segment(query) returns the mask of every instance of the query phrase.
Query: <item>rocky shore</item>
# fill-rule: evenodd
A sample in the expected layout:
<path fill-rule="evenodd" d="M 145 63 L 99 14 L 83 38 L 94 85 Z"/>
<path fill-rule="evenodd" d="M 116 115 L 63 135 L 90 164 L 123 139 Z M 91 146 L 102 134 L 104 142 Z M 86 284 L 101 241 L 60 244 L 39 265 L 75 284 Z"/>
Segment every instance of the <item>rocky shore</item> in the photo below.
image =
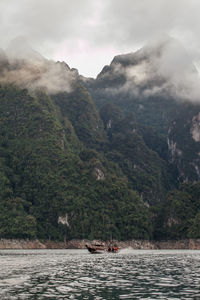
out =
<path fill-rule="evenodd" d="M 63 242 L 48 241 L 30 240 L 6 239 L 0 239 L 0 249 L 84 249 L 86 244 L 92 242 L 87 240 L 74 240 Z M 112 241 L 115 243 L 122 249 L 126 248 L 139 249 L 147 250 L 150 249 L 181 249 L 200 250 L 200 239 L 186 239 L 184 240 L 179 240 L 157 241 L 137 240 L 125 241 L 121 242 L 117 241 Z M 102 242 L 100 241 L 91 241 L 94 242 Z"/>

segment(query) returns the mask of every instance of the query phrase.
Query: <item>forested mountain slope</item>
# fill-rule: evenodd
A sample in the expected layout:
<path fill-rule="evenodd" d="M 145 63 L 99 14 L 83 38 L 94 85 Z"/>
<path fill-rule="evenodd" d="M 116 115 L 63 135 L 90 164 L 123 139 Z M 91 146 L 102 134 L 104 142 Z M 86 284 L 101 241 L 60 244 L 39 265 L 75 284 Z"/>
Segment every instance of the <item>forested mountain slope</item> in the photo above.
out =
<path fill-rule="evenodd" d="M 11 49 L 6 54 L 2 49 L 0 56 L 0 237 L 11 238 L 70 239 L 74 238 L 105 239 L 115 238 L 121 240 L 137 238 L 143 239 L 158 238 L 198 237 L 200 202 L 198 190 L 200 166 L 199 155 L 200 151 L 199 116 L 200 109 L 196 98 L 198 94 L 194 93 L 196 72 L 186 54 L 176 42 L 165 40 L 160 43 L 149 46 L 134 53 L 115 57 L 110 66 L 106 66 L 96 79 L 87 79 L 63 62 L 55 62 L 47 60 L 28 47 L 25 52 L 19 49 L 20 57 L 13 56 Z M 178 67 L 182 69 L 183 81 L 178 74 L 171 81 L 171 74 L 175 69 L 167 65 L 172 57 L 179 51 L 186 62 L 182 68 L 182 59 Z M 181 85 L 187 88 L 189 78 L 192 83 L 191 99 L 187 99 Z M 185 182 L 183 186 L 178 189 L 181 182 Z M 185 216 L 186 209 L 190 212 Z"/>

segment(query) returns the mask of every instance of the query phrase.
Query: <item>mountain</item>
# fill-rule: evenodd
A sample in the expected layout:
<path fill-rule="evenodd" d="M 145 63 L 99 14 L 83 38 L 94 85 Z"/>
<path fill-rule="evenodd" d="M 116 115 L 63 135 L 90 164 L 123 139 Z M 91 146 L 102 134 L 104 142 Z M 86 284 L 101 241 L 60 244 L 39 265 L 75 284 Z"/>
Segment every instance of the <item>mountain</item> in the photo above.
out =
<path fill-rule="evenodd" d="M 18 38 L 13 39 L 9 44 L 5 51 L 7 55 L 11 61 L 22 61 L 37 62 L 46 60 L 41 54 L 33 49 L 29 43 L 28 40 L 22 37 L 18 37 Z"/>
<path fill-rule="evenodd" d="M 161 238 L 198 237 L 199 211 L 200 138 L 198 91 L 198 77 L 194 66 L 182 46 L 173 39 L 164 37 L 163 39 L 152 43 L 134 53 L 116 56 L 109 66 L 104 67 L 96 79 L 89 79 L 79 75 L 77 70 L 69 67 L 65 62 L 55 62 L 44 58 L 23 41 L 18 40 L 5 51 L 0 50 L 0 237 L 9 238 L 35 238 L 59 240 L 77 238 L 102 239 L 107 240 L 112 237 L 120 240 Z"/>
<path fill-rule="evenodd" d="M 200 181 L 200 104 L 184 103 L 179 109 L 179 110 L 174 113 L 174 117 L 170 124 L 168 132 L 168 145 L 170 154 L 170 158 L 173 163 L 177 165 L 179 177 L 179 181 L 184 182 L 195 182 Z"/>
<path fill-rule="evenodd" d="M 200 152 L 199 143 L 199 135 L 198 114 L 200 110 L 200 101 L 199 78 L 198 73 L 193 64 L 191 59 L 184 49 L 174 38 L 165 37 L 147 45 L 143 48 L 134 53 L 119 55 L 115 57 L 109 66 L 105 66 L 95 80 L 86 81 L 87 86 L 95 102 L 100 109 L 108 103 L 113 104 L 120 108 L 126 116 L 133 111 L 141 135 L 149 148 L 157 153 L 163 159 L 177 168 L 178 176 L 174 174 L 180 182 L 199 180 L 199 166 L 198 153 Z M 177 144 L 181 144 L 180 151 L 175 149 Z M 181 153 L 185 156 L 182 160 Z M 192 160 L 189 159 L 193 156 Z"/>
<path fill-rule="evenodd" d="M 0 201 L 0 236 L 6 238 L 36 238 L 44 239 L 97 238 L 108 239 L 112 236 L 119 239 L 142 238 L 151 238 L 152 230 L 150 215 L 148 210 L 140 196 L 129 186 L 127 178 L 117 164 L 107 159 L 104 152 L 108 142 L 102 121 L 91 97 L 86 88 L 80 86 L 76 77 L 75 70 L 70 68 L 64 63 L 44 61 L 35 74 L 36 65 L 32 61 L 18 59 L 14 62 L 8 57 L 5 67 L 2 71 L 0 93 L 0 154 L 0 182 L 1 186 Z M 50 77 L 52 68 L 58 68 L 59 74 L 56 82 L 57 93 L 54 86 L 48 86 L 52 83 Z M 25 79 L 21 77 L 22 71 L 31 75 Z M 47 80 L 46 85 L 42 86 L 44 75 Z M 5 75 L 10 79 L 5 84 Z M 63 81 L 59 82 L 60 75 Z"/>
<path fill-rule="evenodd" d="M 75 69 L 70 69 L 68 65 L 64 62 L 55 62 L 47 59 L 43 57 L 37 52 L 31 48 L 31 46 L 22 40 L 18 40 L 11 43 L 8 48 L 6 53 L 4 52 L 0 53 L 0 66 L 3 62 L 3 65 L 0 71 L 0 83 L 5 84 L 14 84 L 22 88 L 28 89 L 30 93 L 32 92 L 40 90 L 52 95 L 61 92 L 71 92 L 73 84 L 75 84 L 77 73 Z"/>
<path fill-rule="evenodd" d="M 197 232 L 199 217 L 199 200 L 198 192 L 193 196 L 192 189 L 198 190 L 200 167 L 199 155 L 200 151 L 200 127 L 199 123 L 200 103 L 199 78 L 198 73 L 191 59 L 179 42 L 169 37 L 165 37 L 147 45 L 143 48 L 134 53 L 119 55 L 115 57 L 109 66 L 105 66 L 95 80 L 88 80 L 84 81 L 100 111 L 112 144 L 116 145 L 112 131 L 122 132 L 122 117 L 127 127 L 123 134 L 123 141 L 120 146 L 120 152 L 131 143 L 131 139 L 137 133 L 143 142 L 143 147 L 140 146 L 138 154 L 134 153 L 134 146 L 138 144 L 135 139 L 134 144 L 130 148 L 133 154 L 131 158 L 126 155 L 117 159 L 123 171 L 141 195 L 146 194 L 144 198 L 152 206 L 153 215 L 157 215 L 154 225 L 154 238 L 161 238 L 196 237 L 200 234 L 191 234 L 190 226 L 194 226 L 192 231 Z M 157 196 L 157 205 L 150 192 L 145 192 L 146 184 L 142 178 L 140 188 L 129 175 L 133 173 L 139 160 L 144 165 L 135 176 L 138 183 L 142 173 L 147 174 L 147 165 L 158 187 L 151 182 L 150 186 Z M 128 141 L 125 141 L 125 136 L 128 130 L 132 131 L 132 137 L 128 136 Z M 144 148 L 153 151 L 147 155 L 147 160 L 145 160 Z M 130 114 L 134 115 L 134 125 L 131 129 Z M 120 120 L 116 120 L 116 116 L 120 116 Z M 189 197 L 187 205 L 184 201 Z M 155 173 L 155 166 L 159 172 Z M 155 160 L 155 152 L 158 156 Z M 172 195 L 168 191 L 173 190 Z M 151 157 L 154 152 L 154 158 Z M 184 187 L 180 183 L 184 183 Z M 195 205 L 195 209 L 191 208 Z"/>

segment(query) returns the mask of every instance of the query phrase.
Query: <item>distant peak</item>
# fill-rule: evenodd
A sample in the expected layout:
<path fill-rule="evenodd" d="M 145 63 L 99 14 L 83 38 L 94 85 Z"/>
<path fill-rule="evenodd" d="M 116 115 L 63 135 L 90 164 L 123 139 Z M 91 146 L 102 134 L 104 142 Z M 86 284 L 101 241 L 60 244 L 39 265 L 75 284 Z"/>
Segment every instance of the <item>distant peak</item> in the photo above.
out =
<path fill-rule="evenodd" d="M 10 42 L 9 46 L 7 47 L 6 52 L 11 59 L 21 59 L 39 61 L 44 60 L 44 57 L 34 50 L 29 43 L 26 38 L 20 37 L 18 37 Z"/>
<path fill-rule="evenodd" d="M 151 52 L 149 51 L 154 52 L 161 51 L 167 48 L 172 48 L 182 52 L 186 53 L 185 49 L 181 43 L 176 39 L 172 37 L 165 34 L 163 35 L 159 35 L 155 37 L 147 43 L 144 46 L 141 50 Z"/>
<path fill-rule="evenodd" d="M 0 61 L 4 61 L 7 60 L 6 54 L 5 54 L 4 50 L 0 48 Z"/>
<path fill-rule="evenodd" d="M 162 34 L 164 35 L 159 35 L 154 38 L 147 43 L 141 48 L 136 51 L 137 52 L 132 52 L 115 56 L 112 62 L 111 61 L 111 65 L 118 63 L 124 66 L 133 64 L 138 64 L 138 62 L 147 58 L 163 55 L 163 52 L 170 51 L 170 53 L 175 53 L 173 54 L 180 55 L 177 53 L 180 53 L 182 57 L 184 55 L 188 59 L 188 56 L 184 48 L 180 42 L 174 38 L 167 35 L 168 34 Z"/>

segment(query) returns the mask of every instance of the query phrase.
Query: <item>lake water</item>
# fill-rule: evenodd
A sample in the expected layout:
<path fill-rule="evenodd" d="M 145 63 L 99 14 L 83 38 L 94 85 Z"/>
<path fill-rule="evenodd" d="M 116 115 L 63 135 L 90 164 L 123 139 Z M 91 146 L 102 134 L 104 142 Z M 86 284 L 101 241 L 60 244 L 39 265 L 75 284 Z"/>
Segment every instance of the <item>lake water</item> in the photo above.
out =
<path fill-rule="evenodd" d="M 103 299 L 200 299 L 200 251 L 150 250 L 133 250 L 125 249 L 117 253 L 97 254 L 93 255 L 84 250 L 0 250 L 0 299 L 12 300 L 21 299 L 94 299 L 98 300 Z"/>

